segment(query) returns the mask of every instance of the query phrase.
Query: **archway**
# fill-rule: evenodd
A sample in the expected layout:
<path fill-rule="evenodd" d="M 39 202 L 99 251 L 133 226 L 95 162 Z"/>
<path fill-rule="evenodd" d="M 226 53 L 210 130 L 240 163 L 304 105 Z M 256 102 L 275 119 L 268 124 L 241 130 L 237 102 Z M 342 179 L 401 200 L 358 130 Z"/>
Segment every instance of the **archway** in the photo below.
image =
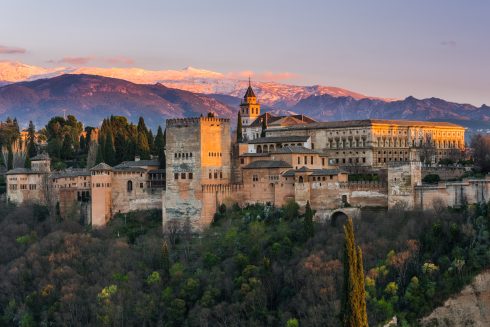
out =
<path fill-rule="evenodd" d="M 342 226 L 347 222 L 348 216 L 342 211 L 336 211 L 332 213 L 330 217 L 330 222 L 331 226 L 336 227 Z"/>

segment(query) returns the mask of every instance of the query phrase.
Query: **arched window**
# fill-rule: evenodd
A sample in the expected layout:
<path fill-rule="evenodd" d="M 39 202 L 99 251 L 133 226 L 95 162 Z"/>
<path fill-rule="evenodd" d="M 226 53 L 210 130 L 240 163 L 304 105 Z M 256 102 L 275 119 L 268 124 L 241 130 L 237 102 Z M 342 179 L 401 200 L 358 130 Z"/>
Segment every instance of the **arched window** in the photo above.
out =
<path fill-rule="evenodd" d="M 127 191 L 130 192 L 133 190 L 133 185 L 132 181 L 128 181 L 127 184 Z"/>
<path fill-rule="evenodd" d="M 303 178 L 301 175 L 299 178 L 299 183 L 303 183 Z"/>

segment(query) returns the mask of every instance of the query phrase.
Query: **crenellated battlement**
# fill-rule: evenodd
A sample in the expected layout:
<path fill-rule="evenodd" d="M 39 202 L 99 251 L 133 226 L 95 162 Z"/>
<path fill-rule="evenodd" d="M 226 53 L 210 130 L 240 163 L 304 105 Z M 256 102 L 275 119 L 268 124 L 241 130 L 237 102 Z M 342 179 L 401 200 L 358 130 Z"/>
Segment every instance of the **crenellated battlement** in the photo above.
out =
<path fill-rule="evenodd" d="M 357 190 L 387 190 L 387 184 L 379 181 L 350 181 L 348 182 L 343 182 L 339 183 L 339 187 L 342 189 Z"/>
<path fill-rule="evenodd" d="M 166 122 L 166 126 L 169 127 L 180 127 L 197 126 L 202 122 L 214 122 L 219 123 L 224 122 L 222 123 L 230 122 L 229 118 L 207 117 L 194 117 L 190 118 L 181 118 L 167 119 Z"/>

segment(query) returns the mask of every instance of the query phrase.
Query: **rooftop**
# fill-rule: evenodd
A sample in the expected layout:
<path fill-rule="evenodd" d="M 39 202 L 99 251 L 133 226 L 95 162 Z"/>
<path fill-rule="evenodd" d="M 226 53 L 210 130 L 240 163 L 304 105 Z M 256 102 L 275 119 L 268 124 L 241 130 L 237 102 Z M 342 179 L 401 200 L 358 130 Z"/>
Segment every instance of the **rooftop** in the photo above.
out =
<path fill-rule="evenodd" d="M 309 136 L 276 136 L 272 137 L 263 137 L 248 141 L 249 144 L 257 144 L 272 143 L 276 143 L 297 142 L 306 142 L 311 137 Z"/>
<path fill-rule="evenodd" d="M 105 170 L 112 171 L 112 167 L 108 165 L 107 164 L 102 162 L 103 163 L 100 163 L 90 169 L 90 171 L 103 170 Z"/>
<path fill-rule="evenodd" d="M 259 161 L 255 161 L 244 167 L 242 168 L 245 169 L 251 169 L 270 168 L 291 168 L 291 165 L 284 161 L 280 160 L 257 160 Z"/>
<path fill-rule="evenodd" d="M 50 178 L 58 178 L 71 177 L 86 176 L 90 176 L 90 171 L 87 169 L 68 168 L 64 170 L 54 171 L 50 176 Z"/>
<path fill-rule="evenodd" d="M 157 160 L 140 160 L 136 161 L 125 161 L 113 167 L 116 168 L 135 167 L 139 167 L 158 166 L 156 167 L 160 166 L 160 162 Z"/>
<path fill-rule="evenodd" d="M 274 149 L 276 150 L 274 150 L 270 152 L 276 154 L 291 153 L 310 154 L 319 154 L 319 152 L 305 147 L 303 146 L 283 146 L 285 147 Z"/>
<path fill-rule="evenodd" d="M 316 129 L 341 128 L 346 127 L 368 127 L 376 125 L 384 125 L 407 126 L 434 127 L 461 128 L 465 127 L 452 123 L 446 122 L 416 121 L 406 120 L 394 120 L 372 119 L 366 119 L 364 120 L 356 120 L 338 121 L 320 122 L 316 122 L 305 125 L 297 125 L 284 128 L 286 130 L 293 130 Z"/>
<path fill-rule="evenodd" d="M 24 174 L 40 174 L 43 172 L 33 171 L 29 168 L 15 168 L 6 172 L 7 175 Z"/>

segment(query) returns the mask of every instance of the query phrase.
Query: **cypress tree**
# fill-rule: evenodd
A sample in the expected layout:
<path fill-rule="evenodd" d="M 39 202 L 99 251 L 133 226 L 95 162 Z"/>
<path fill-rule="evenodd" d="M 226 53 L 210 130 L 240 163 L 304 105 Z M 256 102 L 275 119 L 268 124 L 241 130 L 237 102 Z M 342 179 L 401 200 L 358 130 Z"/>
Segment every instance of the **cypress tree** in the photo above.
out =
<path fill-rule="evenodd" d="M 313 220 L 314 212 L 311 208 L 309 201 L 308 200 L 306 206 L 305 210 L 304 223 L 304 228 L 305 236 L 307 239 L 314 236 L 314 227 Z"/>
<path fill-rule="evenodd" d="M 112 134 L 108 133 L 105 140 L 104 151 L 104 159 L 107 164 L 112 166 L 116 164 L 116 158 L 113 141 Z"/>
<path fill-rule="evenodd" d="M 243 127 L 242 125 L 241 114 L 239 110 L 238 114 L 237 127 L 237 143 L 241 143 L 243 140 L 243 130 L 242 132 Z"/>
<path fill-rule="evenodd" d="M 364 275 L 362 259 L 362 252 L 360 248 L 356 246 L 352 219 L 349 219 L 344 227 L 344 235 L 345 239 L 343 265 L 344 267 L 344 276 L 342 306 L 342 325 L 346 327 L 367 327 L 368 325 L 365 296 L 364 281 Z"/>
<path fill-rule="evenodd" d="M 10 143 L 7 147 L 8 152 L 7 159 L 7 169 L 9 170 L 13 169 L 13 153 L 11 144 Z"/>
<path fill-rule="evenodd" d="M 159 126 L 157 132 L 154 143 L 154 147 L 153 152 L 158 156 L 160 164 L 160 168 L 165 168 L 165 136 L 162 130 L 161 126 Z"/>
<path fill-rule="evenodd" d="M 29 122 L 27 141 L 27 152 L 28 156 L 32 158 L 32 157 L 36 156 L 37 152 L 35 142 L 35 127 L 32 121 Z"/>
<path fill-rule="evenodd" d="M 139 131 L 138 133 L 137 148 L 137 153 L 140 157 L 142 159 L 149 159 L 150 157 L 150 150 L 147 138 L 147 136 L 143 131 Z"/>
<path fill-rule="evenodd" d="M 169 250 L 168 245 L 166 239 L 163 243 L 162 250 L 162 267 L 166 278 L 169 278 L 170 274 L 169 271 L 170 267 Z"/>
<path fill-rule="evenodd" d="M 267 123 L 267 119 L 265 114 L 262 120 L 261 135 L 261 137 L 265 137 L 266 135 Z"/>
<path fill-rule="evenodd" d="M 26 155 L 26 156 L 24 164 L 24 168 L 31 168 L 31 162 L 30 157 L 28 152 Z"/>

